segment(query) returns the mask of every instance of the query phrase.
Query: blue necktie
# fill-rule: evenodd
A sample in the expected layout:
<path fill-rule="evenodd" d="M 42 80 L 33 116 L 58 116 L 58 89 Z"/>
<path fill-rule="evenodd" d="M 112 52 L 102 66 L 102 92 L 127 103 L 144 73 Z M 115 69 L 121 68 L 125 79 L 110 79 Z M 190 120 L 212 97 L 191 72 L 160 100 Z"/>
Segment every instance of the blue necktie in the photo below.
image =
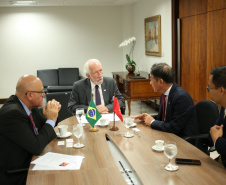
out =
<path fill-rule="evenodd" d="M 95 87 L 95 95 L 96 101 L 96 105 L 100 105 L 101 103 L 100 93 L 98 89 L 99 87 L 97 84 Z"/>

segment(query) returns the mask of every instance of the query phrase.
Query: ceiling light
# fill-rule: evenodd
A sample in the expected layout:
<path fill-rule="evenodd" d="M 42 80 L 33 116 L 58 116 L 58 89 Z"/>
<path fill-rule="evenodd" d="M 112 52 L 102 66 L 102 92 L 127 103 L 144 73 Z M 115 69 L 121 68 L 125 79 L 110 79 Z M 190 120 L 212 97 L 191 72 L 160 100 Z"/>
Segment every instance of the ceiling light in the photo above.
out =
<path fill-rule="evenodd" d="M 34 0 L 20 0 L 22 1 L 18 0 L 16 1 L 9 1 L 11 5 L 27 6 L 32 5 L 36 5 L 36 1 Z"/>

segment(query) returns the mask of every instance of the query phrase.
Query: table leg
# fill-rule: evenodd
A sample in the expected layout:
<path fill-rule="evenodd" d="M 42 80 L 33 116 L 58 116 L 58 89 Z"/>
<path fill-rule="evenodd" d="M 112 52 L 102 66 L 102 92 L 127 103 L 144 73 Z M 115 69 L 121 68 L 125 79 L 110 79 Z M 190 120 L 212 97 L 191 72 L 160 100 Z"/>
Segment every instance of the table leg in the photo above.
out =
<path fill-rule="evenodd" d="M 129 109 L 128 115 L 130 116 L 131 112 L 131 100 L 129 98 L 127 101 L 128 105 L 128 109 Z"/>

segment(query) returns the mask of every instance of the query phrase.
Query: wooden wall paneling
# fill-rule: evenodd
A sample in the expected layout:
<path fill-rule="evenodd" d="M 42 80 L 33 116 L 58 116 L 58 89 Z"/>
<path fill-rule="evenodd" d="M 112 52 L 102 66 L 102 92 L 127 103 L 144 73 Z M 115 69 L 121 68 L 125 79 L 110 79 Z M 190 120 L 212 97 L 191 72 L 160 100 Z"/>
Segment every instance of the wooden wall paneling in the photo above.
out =
<path fill-rule="evenodd" d="M 179 0 L 179 16 L 180 18 L 185 17 L 201 14 L 206 13 L 207 11 L 207 5 L 208 1 L 206 0 Z"/>
<path fill-rule="evenodd" d="M 182 19 L 181 34 L 181 85 L 192 97 L 194 102 L 197 103 L 197 102 L 205 99 L 206 95 L 206 65 L 207 57 L 206 53 L 207 49 L 207 39 L 206 41 L 207 33 L 207 17 L 206 13 L 201 15 L 184 18 Z"/>
<path fill-rule="evenodd" d="M 226 8 L 226 0 L 208 0 L 208 11 L 212 11 Z"/>
<path fill-rule="evenodd" d="M 221 10 L 210 12 L 208 12 L 208 16 L 207 35 L 208 40 L 207 45 L 207 72 L 206 79 L 208 79 L 210 70 L 221 65 L 226 65 L 226 8 Z M 210 96 L 208 92 L 207 97 L 207 99 L 210 99 Z"/>

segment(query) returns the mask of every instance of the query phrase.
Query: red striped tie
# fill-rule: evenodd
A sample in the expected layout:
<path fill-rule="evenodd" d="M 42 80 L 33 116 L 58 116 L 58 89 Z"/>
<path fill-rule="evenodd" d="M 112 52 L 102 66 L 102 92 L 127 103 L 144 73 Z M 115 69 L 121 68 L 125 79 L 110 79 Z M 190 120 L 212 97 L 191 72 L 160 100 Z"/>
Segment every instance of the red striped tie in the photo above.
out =
<path fill-rule="evenodd" d="M 165 99 L 166 95 L 163 94 L 162 99 L 162 121 L 164 121 L 165 115 L 165 108 L 166 104 Z"/>
<path fill-rule="evenodd" d="M 38 135 L 38 132 L 35 125 L 32 115 L 32 113 L 30 113 L 29 117 L 30 117 L 34 130 L 35 134 Z"/>

